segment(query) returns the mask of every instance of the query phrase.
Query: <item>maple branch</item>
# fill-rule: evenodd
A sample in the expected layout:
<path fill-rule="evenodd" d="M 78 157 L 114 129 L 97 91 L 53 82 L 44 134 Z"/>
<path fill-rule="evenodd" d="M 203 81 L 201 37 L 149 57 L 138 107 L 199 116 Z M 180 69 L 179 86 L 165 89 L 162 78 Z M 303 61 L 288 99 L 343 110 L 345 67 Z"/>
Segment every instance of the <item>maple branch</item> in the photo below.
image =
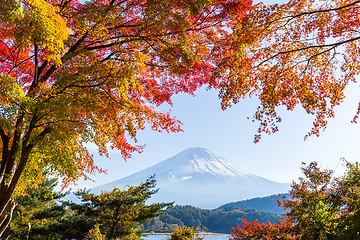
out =
<path fill-rule="evenodd" d="M 11 50 L 11 49 L 4 41 L 0 40 L 0 42 L 4 44 L 8 50 L 10 54 L 5 59 L 1 60 L 0 61 L 1 62 L 6 62 L 6 60 L 10 59 L 11 56 L 14 60 L 12 61 L 13 65 L 11 69 L 6 73 L 9 74 L 13 71 L 13 70 L 19 66 L 32 58 L 34 56 L 31 56 L 26 59 L 25 59 L 19 63 L 17 63 L 20 53 L 21 52 L 19 48 L 15 57 L 14 54 L 16 50 L 16 48 L 13 49 L 15 50 Z"/>
<path fill-rule="evenodd" d="M 36 143 L 28 144 L 27 144 L 34 126 L 31 124 L 29 124 L 33 126 L 31 126 L 26 134 L 25 139 L 22 143 L 22 148 L 20 160 L 13 176 L 10 183 L 7 188 L 2 188 L 3 191 L 5 191 L 0 198 L 0 202 L 2 202 L 2 204 L 0 204 L 0 210 L 4 208 L 7 201 L 3 201 L 9 199 L 10 199 L 12 194 L 16 187 L 21 175 L 25 168 L 29 155 L 31 152 Z M 52 131 L 49 127 L 45 127 L 43 131 L 37 136 L 35 138 L 35 142 L 37 141 Z M 36 119 L 35 116 L 32 120 L 32 123 L 34 123 Z M 9 167 L 12 169 L 13 165 Z M 2 186 L 4 184 L 3 180 L 2 182 Z"/>
<path fill-rule="evenodd" d="M 299 77 L 300 79 L 301 75 L 305 74 L 305 73 L 309 67 L 311 63 L 311 59 L 312 60 L 318 56 L 326 52 L 330 51 L 334 49 L 336 49 L 336 47 L 331 47 L 333 48 L 328 49 L 311 56 L 311 57 L 306 60 L 302 61 L 299 62 L 295 64 L 296 66 L 302 63 L 307 62 L 307 63 L 303 71 L 301 71 L 300 75 L 299 73 Z M 330 64 L 331 60 L 333 60 L 335 58 L 335 54 L 337 53 L 334 53 L 332 57 L 327 61 L 327 65 L 324 66 L 328 66 Z"/>
<path fill-rule="evenodd" d="M 349 4 L 338 7 L 337 8 L 323 9 L 312 11 L 299 13 L 299 14 L 287 16 L 280 18 L 279 20 L 281 19 L 292 18 L 292 19 L 300 17 L 305 15 L 309 15 L 317 13 L 323 13 L 328 12 L 341 10 L 352 6 L 357 4 L 360 3 L 360 1 L 355 1 Z"/>
<path fill-rule="evenodd" d="M 91 88 L 98 87 L 106 83 L 106 82 L 109 78 L 111 74 L 109 73 L 103 81 L 96 84 L 86 85 L 81 85 L 71 84 L 64 86 L 61 90 L 50 96 L 42 102 L 44 103 L 49 101 L 56 96 L 57 96 L 64 93 L 66 89 L 69 89 L 73 87 L 80 88 Z M 111 57 L 112 54 L 115 54 L 113 53 L 108 56 L 109 57 Z M 101 63 L 103 62 L 101 61 L 100 61 Z M 78 72 L 77 75 L 79 74 Z M 87 82 L 89 81 L 84 81 Z"/>
<path fill-rule="evenodd" d="M 34 126 L 34 130 L 35 128 L 44 127 L 42 126 L 50 127 L 51 124 L 55 124 L 63 122 L 78 123 L 86 124 L 84 123 L 80 120 L 76 120 L 64 119 L 59 119 L 57 120 L 49 121 L 41 124 L 35 125 Z"/>
<path fill-rule="evenodd" d="M 195 23 L 199 20 L 200 20 L 201 15 L 203 15 L 203 12 L 199 17 L 194 23 L 195 27 L 196 25 L 200 25 L 204 23 L 207 18 L 208 20 L 208 18 L 211 14 L 215 12 L 215 9 L 214 9 L 208 14 L 203 16 L 205 17 L 198 23 Z M 221 19 L 223 20 L 219 20 L 217 24 L 223 21 L 225 21 L 225 19 Z"/>
<path fill-rule="evenodd" d="M 60 12 L 59 10 L 60 14 L 70 2 L 74 0 L 69 0 L 64 3 L 64 0 L 62 0 L 59 6 L 60 6 Z"/>
<path fill-rule="evenodd" d="M 8 141 L 9 139 L 8 134 L 7 136 L 4 129 L 0 127 L 0 135 L 2 142 L 3 147 L 3 151 L 6 150 L 7 150 L 8 146 Z"/>
<path fill-rule="evenodd" d="M 17 64 L 12 67 L 8 72 L 7 74 L 10 74 L 15 68 L 19 67 L 19 66 L 27 61 L 29 61 L 33 56 L 33 55 L 29 57 L 28 58 L 23 60 Z"/>
<path fill-rule="evenodd" d="M 15 132 L 14 130 L 12 145 L 9 152 L 9 156 L 13 159 L 9 161 L 10 165 L 11 165 L 6 172 L 6 173 L 10 172 L 10 170 L 12 167 L 13 163 L 15 160 L 15 156 L 14 156 L 19 146 L 19 142 L 21 138 L 21 133 L 19 129 L 21 130 L 24 119 L 24 113 L 20 113 L 17 119 L 15 126 Z"/>
<path fill-rule="evenodd" d="M 3 173 L 6 176 L 10 174 L 13 170 L 15 163 L 15 158 L 16 158 L 15 154 L 18 150 L 21 138 L 21 134 L 19 128 L 21 130 L 24 119 L 24 113 L 21 112 L 18 117 L 15 126 L 15 130 L 13 136 L 12 145 L 9 152 L 8 150 L 8 153 L 6 163 L 4 166 Z M 7 185 L 5 181 L 1 181 L 0 184 L 0 203 L 2 202 L 3 204 L 0 204 L 0 210 L 1 212 L 5 205 L 3 207 L 4 202 L 3 199 L 10 199 L 12 192 L 13 191 L 9 192 L 10 196 L 9 194 L 8 198 L 5 197 L 8 189 Z"/>
<path fill-rule="evenodd" d="M 52 132 L 51 128 L 48 126 L 46 126 L 43 131 L 34 138 L 34 142 L 35 142 L 39 141 L 47 135 Z M 34 127 L 35 129 L 35 124 Z M 35 143 L 34 144 L 35 146 Z"/>
<path fill-rule="evenodd" d="M 331 48 L 325 50 L 317 53 L 317 54 L 311 56 L 311 57 L 307 60 L 310 61 L 315 58 L 323 54 L 332 50 L 335 50 L 337 46 L 331 46 Z M 332 57 L 331 59 L 333 59 Z"/>
<path fill-rule="evenodd" d="M 173 35 L 175 35 L 181 33 L 182 31 L 172 31 L 167 33 L 159 34 L 155 34 L 146 36 L 136 35 L 124 35 L 116 36 L 112 38 L 109 38 L 108 40 L 124 38 L 131 38 L 133 39 L 123 40 L 118 42 L 114 42 L 107 44 L 92 47 L 88 47 L 90 46 L 98 43 L 100 42 L 96 42 L 88 44 L 85 48 L 90 51 L 107 48 L 123 44 L 123 43 L 130 42 L 138 40 L 142 40 L 152 38 L 157 38 L 159 41 L 160 39 L 158 38 Z M 222 22 L 221 20 L 209 25 L 197 28 L 188 28 L 184 31 L 186 32 L 195 31 L 199 31 L 216 26 Z M 201 26 L 201 23 L 197 24 Z"/>
<path fill-rule="evenodd" d="M 48 64 L 49 63 L 48 60 L 45 60 L 41 66 L 38 71 L 38 77 L 40 77 L 43 71 L 44 71 Z"/>
<path fill-rule="evenodd" d="M 115 42 L 107 44 L 91 47 L 87 47 L 86 50 L 91 51 L 101 49 L 117 46 L 127 42 L 132 42 L 129 40 L 127 41 L 123 41 Z"/>
<path fill-rule="evenodd" d="M 8 160 L 8 153 L 7 155 L 8 149 L 8 143 L 9 138 L 6 134 L 4 129 L 2 128 L 0 128 L 0 133 L 2 142 L 2 146 L 3 150 L 2 157 L 0 164 L 0 183 L 3 180 L 6 167 Z"/>
<path fill-rule="evenodd" d="M 302 51 L 315 48 L 321 48 L 332 47 L 329 49 L 325 50 L 320 54 L 322 54 L 331 50 L 344 44 L 355 41 L 360 40 L 360 36 L 354 38 L 339 42 L 330 44 L 318 45 L 314 45 L 296 49 L 285 51 L 279 52 L 268 58 L 263 61 L 254 67 L 258 67 L 267 62 L 281 55 L 296 52 Z"/>
<path fill-rule="evenodd" d="M 84 42 L 88 35 L 89 31 L 87 31 L 82 37 L 82 38 L 77 41 L 61 59 L 62 64 L 66 63 L 67 61 L 71 59 L 76 55 L 76 51 L 79 49 L 80 45 Z M 44 74 L 40 80 L 40 82 L 45 82 L 50 78 L 52 74 L 54 74 L 59 67 L 55 66 L 57 65 L 52 65 L 50 69 Z M 113 0 L 109 3 L 108 8 L 104 13 L 103 16 L 104 18 L 108 13 L 110 10 L 110 6 L 112 6 L 115 2 L 117 0 Z M 92 26 L 92 30 L 93 29 L 99 24 L 99 21 Z M 31 87 L 29 91 L 30 93 L 33 88 Z"/>
<path fill-rule="evenodd" d="M 84 34 L 81 39 L 78 40 L 69 50 L 61 59 L 61 60 L 63 64 L 67 62 L 69 60 L 76 55 L 76 51 L 84 41 L 88 35 L 88 32 Z M 52 65 L 50 69 L 40 78 L 39 82 L 41 82 L 42 83 L 47 81 L 51 76 L 58 68 L 56 65 Z M 34 88 L 30 88 L 29 92 L 31 92 L 36 86 L 32 87 Z M 47 63 L 46 64 L 47 66 Z"/>
<path fill-rule="evenodd" d="M 125 107 L 125 104 L 121 103 L 112 96 L 113 95 L 101 86 L 100 87 L 106 94 L 106 96 L 107 94 L 109 98 L 115 103 L 120 104 Z"/>
<path fill-rule="evenodd" d="M 115 55 L 115 52 L 110 53 L 106 58 L 105 58 L 101 60 L 100 59 L 100 63 L 103 63 L 111 59 L 112 56 Z"/>
<path fill-rule="evenodd" d="M 200 13 L 198 17 L 194 22 L 194 24 L 199 21 L 206 11 L 204 11 Z M 202 22 L 202 21 L 201 20 L 201 22 Z"/>
<path fill-rule="evenodd" d="M 112 30 L 122 28 L 133 28 L 141 26 L 139 25 L 124 25 L 125 23 L 124 24 L 113 27 L 107 27 L 107 30 Z"/>
<path fill-rule="evenodd" d="M 58 92 L 54 94 L 56 95 L 61 94 L 65 91 L 65 90 L 73 87 L 78 88 L 91 88 L 98 87 L 102 85 L 106 82 L 108 78 L 102 82 L 96 84 L 90 85 L 80 85 L 72 84 L 68 85 Z"/>
<path fill-rule="evenodd" d="M 15 49 L 12 51 L 10 47 L 3 41 L 0 38 L 0 42 L 4 45 L 5 45 L 8 50 L 10 54 L 11 55 L 8 55 L 5 59 L 1 60 L 0 61 L 1 62 L 7 62 L 5 61 L 11 57 L 15 58 L 14 59 L 13 64 L 14 62 L 14 66 L 9 70 L 7 74 L 10 74 L 12 71 L 13 70 L 25 62 L 31 59 L 33 57 L 31 56 L 28 58 L 24 60 L 17 64 L 17 62 L 20 52 L 20 50 L 18 50 L 18 52 L 16 56 L 14 56 L 14 52 L 17 50 Z"/>
<path fill-rule="evenodd" d="M 35 113 L 32 118 L 29 125 L 29 128 L 25 135 L 24 135 L 22 143 L 23 147 L 27 145 L 30 138 L 32 132 L 34 128 L 35 123 L 38 121 L 38 117 L 37 117 L 36 113 Z"/>
<path fill-rule="evenodd" d="M 5 45 L 8 50 L 10 54 L 11 55 L 8 55 L 5 59 L 1 60 L 0 61 L 0 62 L 4 62 L 12 56 L 13 57 L 14 57 L 10 47 L 3 41 L 0 39 L 0 42 L 4 45 Z"/>
<path fill-rule="evenodd" d="M 283 26 L 287 25 L 287 23 L 288 23 L 294 19 L 305 15 L 309 15 L 317 13 L 323 13 L 328 12 L 335 11 L 350 7 L 357 4 L 358 3 L 360 3 L 360 1 L 358 0 L 354 2 L 340 7 L 336 8 L 325 9 L 312 11 L 308 12 L 304 12 L 294 15 L 290 15 L 275 19 L 271 21 L 266 21 L 268 26 L 272 25 L 273 23 L 278 21 L 283 20 L 290 18 L 290 19 L 285 22 Z M 267 27 L 265 27 L 261 32 L 265 31 Z"/>
<path fill-rule="evenodd" d="M 32 85 L 33 87 L 33 85 L 37 85 L 38 79 L 39 79 L 38 66 L 38 46 L 35 40 L 34 45 L 34 53 L 35 51 L 34 56 L 35 60 L 34 65 L 35 70 L 34 75 L 34 79 Z"/>
<path fill-rule="evenodd" d="M 16 65 L 19 58 L 21 50 L 19 48 L 17 54 L 17 55 L 14 61 L 14 62 Z M 15 51 L 15 50 L 14 49 L 14 51 Z"/>
<path fill-rule="evenodd" d="M 304 12 L 294 15 L 290 15 L 275 19 L 271 21 L 267 21 L 269 20 L 265 18 L 266 24 L 262 30 L 255 36 L 254 35 L 253 39 L 256 39 L 257 36 L 259 36 L 266 31 L 269 27 L 271 25 L 276 22 L 283 20 L 288 19 L 285 23 L 277 27 L 276 29 L 272 30 L 272 32 L 275 32 L 283 27 L 284 27 L 294 19 L 305 15 L 309 15 L 319 13 L 323 13 L 328 12 L 341 10 L 352 6 L 357 4 L 360 3 L 360 1 L 358 0 L 352 3 L 336 8 L 325 9 L 312 11 L 308 12 Z"/>
<path fill-rule="evenodd" d="M 4 44 L 2 45 L 5 45 L 9 52 L 11 56 L 15 59 L 15 55 L 14 57 L 13 52 L 15 52 L 15 49 L 12 51 L 10 47 L 2 40 L 0 38 L 0 42 Z M 6 60 L 5 58 L 4 62 Z"/>
<path fill-rule="evenodd" d="M 122 24 L 117 26 L 111 27 L 107 27 L 107 30 L 112 30 L 120 28 L 129 28 L 142 26 L 137 24 L 135 25 L 125 25 L 127 24 L 135 21 L 141 18 L 137 17 L 136 18 L 132 18 L 132 19 L 122 23 Z"/>

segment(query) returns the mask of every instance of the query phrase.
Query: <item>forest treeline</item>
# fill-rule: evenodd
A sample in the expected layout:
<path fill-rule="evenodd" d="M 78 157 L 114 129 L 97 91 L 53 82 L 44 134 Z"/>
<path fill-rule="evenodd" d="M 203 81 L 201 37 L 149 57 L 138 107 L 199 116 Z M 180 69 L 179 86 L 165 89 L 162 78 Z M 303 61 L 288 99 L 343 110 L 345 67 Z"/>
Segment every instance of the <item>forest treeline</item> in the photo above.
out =
<path fill-rule="evenodd" d="M 251 221 L 257 220 L 262 223 L 268 222 L 275 223 L 281 215 L 273 212 L 251 209 L 235 209 L 227 208 L 220 210 L 212 210 L 202 209 L 192 206 L 173 206 L 173 203 L 160 203 L 146 204 L 147 200 L 158 191 L 155 187 L 155 179 L 153 175 L 145 182 L 137 186 L 129 186 L 124 190 L 115 188 L 110 192 L 105 191 L 98 195 L 82 189 L 74 194 L 81 200 L 80 204 L 61 200 L 70 192 L 65 193 L 53 191 L 58 181 L 54 179 L 48 179 L 38 186 L 27 190 L 27 195 L 16 197 L 18 205 L 14 212 L 13 220 L 4 233 L 5 239 L 86 239 L 95 234 L 111 239 L 120 237 L 124 239 L 138 239 L 145 232 L 172 232 L 184 226 L 192 227 L 199 232 L 231 233 L 231 228 L 236 227 L 245 218 Z M 264 198 L 268 202 L 270 198 Z"/>
<path fill-rule="evenodd" d="M 241 219 L 244 218 L 250 221 L 258 220 L 259 222 L 264 223 L 267 221 L 274 223 L 281 217 L 281 215 L 273 212 L 253 209 L 239 209 L 215 210 L 202 209 L 192 206 L 181 206 L 177 205 L 167 209 L 165 213 L 145 224 L 141 227 L 143 231 L 166 232 L 170 232 L 180 226 L 186 225 L 184 226 L 193 227 L 197 231 L 224 233 L 231 234 L 231 227 L 236 227 L 237 224 L 241 224 Z"/>

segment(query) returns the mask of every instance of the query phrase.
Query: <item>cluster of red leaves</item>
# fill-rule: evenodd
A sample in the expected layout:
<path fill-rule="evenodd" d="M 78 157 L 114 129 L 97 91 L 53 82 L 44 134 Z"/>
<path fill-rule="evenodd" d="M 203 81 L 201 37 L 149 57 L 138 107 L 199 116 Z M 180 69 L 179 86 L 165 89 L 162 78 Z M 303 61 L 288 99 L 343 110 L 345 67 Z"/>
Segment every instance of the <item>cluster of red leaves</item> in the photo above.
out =
<path fill-rule="evenodd" d="M 268 222 L 264 223 L 260 223 L 256 220 L 253 222 L 248 222 L 243 218 L 241 219 L 242 223 L 241 226 L 237 225 L 237 227 L 231 229 L 232 235 L 228 238 L 231 240 L 240 240 L 261 239 L 265 239 L 269 240 L 278 239 L 297 239 L 297 235 L 294 230 L 295 230 L 295 224 L 292 219 L 288 218 L 280 220 L 278 224 Z"/>

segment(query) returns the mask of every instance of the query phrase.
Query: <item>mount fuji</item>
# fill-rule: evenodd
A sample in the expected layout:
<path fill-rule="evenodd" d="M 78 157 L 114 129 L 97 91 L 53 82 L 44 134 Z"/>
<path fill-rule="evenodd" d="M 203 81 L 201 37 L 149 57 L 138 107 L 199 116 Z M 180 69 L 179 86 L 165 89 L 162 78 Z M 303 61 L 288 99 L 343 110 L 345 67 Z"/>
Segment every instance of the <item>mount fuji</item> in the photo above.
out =
<path fill-rule="evenodd" d="M 102 190 L 110 191 L 115 187 L 122 189 L 127 185 L 138 185 L 152 175 L 156 175 L 157 186 L 159 189 L 158 193 L 152 196 L 148 203 L 157 202 L 170 202 L 174 201 L 178 205 L 192 205 L 197 207 L 211 209 L 226 203 L 257 197 L 261 197 L 278 193 L 283 193 L 288 192 L 290 188 L 290 184 L 276 182 L 242 171 L 225 160 L 206 149 L 198 147 L 199 148 L 190 148 L 183 151 L 174 156 L 155 165 L 133 174 L 129 176 L 91 189 L 91 192 L 99 194 Z"/>

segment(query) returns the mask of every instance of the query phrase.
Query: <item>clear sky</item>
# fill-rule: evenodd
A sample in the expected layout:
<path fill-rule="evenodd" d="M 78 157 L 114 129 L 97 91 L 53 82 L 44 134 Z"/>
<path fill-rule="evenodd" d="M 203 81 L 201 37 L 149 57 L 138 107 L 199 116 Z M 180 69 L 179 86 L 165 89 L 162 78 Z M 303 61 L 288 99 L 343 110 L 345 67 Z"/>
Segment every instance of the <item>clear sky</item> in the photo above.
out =
<path fill-rule="evenodd" d="M 360 124 L 352 124 L 351 122 L 356 112 L 360 98 L 360 89 L 359 84 L 350 84 L 346 90 L 346 97 L 343 103 L 335 109 L 336 118 L 328 120 L 328 126 L 319 138 L 313 136 L 304 142 L 304 137 L 312 128 L 313 116 L 309 115 L 300 107 L 290 112 L 283 108 L 279 108 L 279 115 L 283 118 L 279 126 L 279 132 L 271 135 L 264 135 L 258 144 L 253 143 L 254 135 L 257 131 L 258 123 L 250 121 L 259 103 L 256 98 L 243 100 L 229 109 L 222 111 L 220 105 L 220 101 L 217 90 L 206 91 L 205 87 L 197 91 L 195 97 L 184 94 L 180 94 L 173 97 L 173 106 L 171 110 L 171 115 L 182 121 L 184 133 L 159 133 L 146 129 L 138 134 L 139 144 L 147 144 L 142 154 L 136 154 L 125 162 L 119 152 L 111 151 L 109 159 L 97 155 L 96 148 L 91 147 L 97 165 L 108 170 L 108 174 L 98 174 L 92 177 L 96 182 L 85 181 L 79 181 L 77 186 L 70 186 L 74 189 L 81 188 L 90 188 L 122 178 L 167 159 L 188 148 L 195 147 L 203 147 L 220 156 L 239 168 L 250 173 L 264 177 L 271 180 L 286 183 L 290 183 L 302 176 L 300 168 L 302 162 L 317 161 L 322 167 L 335 170 L 336 174 L 340 174 L 344 171 L 342 157 L 351 162 L 360 161 Z M 264 4 L 279 3 L 284 3 L 284 0 L 264 0 Z M 170 110 L 169 105 L 163 104 L 159 109 Z M 254 4 L 260 1 L 254 0 Z"/>
<path fill-rule="evenodd" d="M 349 162 L 360 161 L 360 125 L 350 123 L 356 111 L 360 97 L 360 89 L 358 84 L 351 84 L 346 91 L 346 98 L 342 104 L 336 108 L 336 118 L 329 120 L 328 127 L 319 138 L 313 136 L 304 142 L 303 138 L 311 128 L 313 117 L 309 115 L 300 107 L 290 112 L 280 108 L 279 112 L 283 120 L 279 127 L 279 132 L 271 135 L 264 135 L 258 144 L 254 144 L 253 141 L 258 125 L 247 118 L 252 116 L 256 110 L 258 103 L 256 98 L 246 99 L 229 109 L 222 112 L 216 90 L 207 91 L 203 88 L 197 91 L 195 97 L 183 94 L 174 96 L 171 114 L 183 122 L 184 133 L 159 133 L 146 129 L 138 134 L 139 144 L 147 144 L 142 154 L 134 154 L 132 158 L 125 162 L 117 151 L 111 151 L 111 159 L 98 156 L 96 149 L 90 150 L 94 153 L 96 163 L 101 167 L 108 169 L 108 174 L 98 174 L 92 178 L 97 182 L 80 181 L 77 186 L 72 186 L 73 189 L 86 187 L 90 188 L 122 178 L 167 159 L 188 148 L 195 147 L 203 147 L 224 158 L 234 165 L 245 171 L 279 182 L 289 183 L 301 176 L 301 162 L 318 161 L 323 168 L 334 169 L 338 174 L 342 173 L 344 168 L 340 158 L 345 157 Z M 160 109 L 169 109 L 169 105 L 165 104 Z"/>

